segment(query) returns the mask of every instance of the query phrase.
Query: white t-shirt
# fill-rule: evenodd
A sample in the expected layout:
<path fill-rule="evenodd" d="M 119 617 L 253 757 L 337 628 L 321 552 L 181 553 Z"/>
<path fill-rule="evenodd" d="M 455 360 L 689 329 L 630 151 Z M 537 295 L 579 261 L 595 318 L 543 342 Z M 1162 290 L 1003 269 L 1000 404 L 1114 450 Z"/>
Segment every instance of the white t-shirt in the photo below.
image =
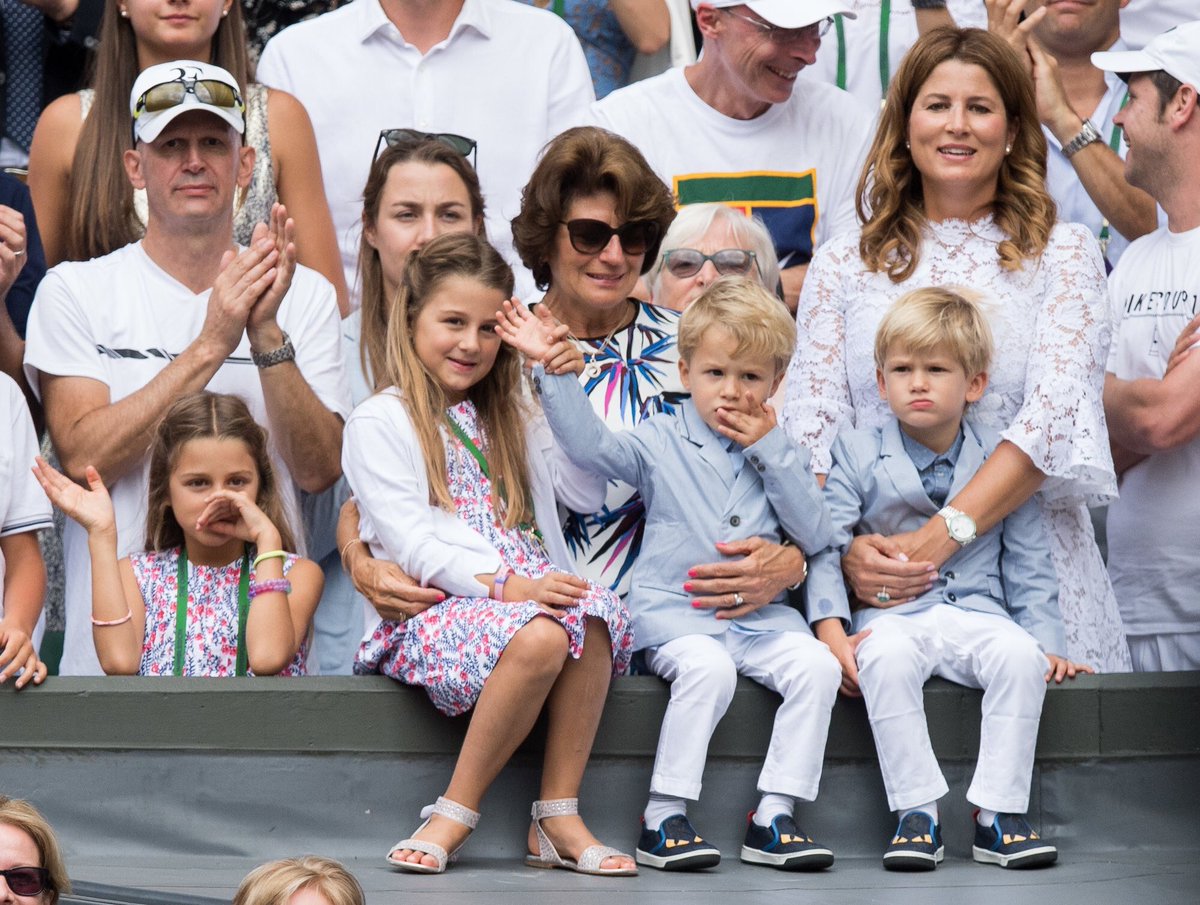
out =
<path fill-rule="evenodd" d="M 874 110 L 878 108 L 885 91 L 880 65 L 886 60 L 889 84 L 905 54 L 918 38 L 916 18 L 910 0 L 891 0 L 888 21 L 886 55 L 881 54 L 880 39 L 882 31 L 882 0 L 850 0 L 847 6 L 857 13 L 856 19 L 842 18 L 843 41 L 839 41 L 837 28 L 831 28 L 822 40 L 815 64 L 801 70 L 800 77 L 837 85 L 839 50 L 844 53 L 845 81 L 843 87 L 857 98 L 865 107 Z M 986 8 L 982 0 L 948 0 L 947 7 L 956 24 L 962 27 L 987 27 Z"/>
<path fill-rule="evenodd" d="M 718 201 L 760 217 L 772 235 L 782 268 L 808 263 L 814 249 L 833 236 L 855 226 L 854 194 L 872 128 L 872 116 L 844 91 L 816 82 L 797 82 L 791 98 L 751 120 L 736 120 L 715 110 L 692 90 L 682 69 L 675 69 L 612 93 L 592 107 L 595 121 L 632 141 L 676 195 L 678 205 Z"/>
<path fill-rule="evenodd" d="M 25 365 L 28 381 L 40 396 L 39 371 L 58 376 L 87 377 L 107 385 L 114 403 L 142 389 L 199 335 L 206 315 L 209 289 L 196 295 L 160 268 L 145 254 L 140 241 L 88 262 L 67 262 L 52 268 L 40 284 L 29 318 Z M 298 266 L 290 291 L 282 302 L 276 319 L 296 348 L 296 364 L 320 401 L 343 419 L 350 413 L 349 394 L 342 362 L 338 313 L 332 287 L 316 272 Z M 66 577 L 66 634 L 60 672 L 65 675 L 102 674 L 92 643 L 90 565 L 85 530 L 69 519 L 63 536 Z M 273 427 L 267 415 L 258 372 L 250 357 L 249 341 L 246 335 L 209 382 L 207 390 L 243 396 L 253 416 L 271 432 L 272 461 L 294 526 L 299 529 L 294 485 L 288 469 L 274 444 Z M 119 556 L 144 548 L 149 458 L 142 465 L 108 485 L 117 517 Z"/>
<path fill-rule="evenodd" d="M 7 441 L 0 443 L 0 538 L 52 527 L 51 506 L 31 470 L 38 451 L 38 442 L 25 398 L 18 386 L 7 374 L 0 372 L 0 422 L 8 426 Z M 4 584 L 6 565 L 3 551 L 0 549 L 0 618 L 4 612 Z"/>
<path fill-rule="evenodd" d="M 571 28 L 553 13 L 506 0 L 466 0 L 448 38 L 423 54 L 407 42 L 376 0 L 358 1 L 285 30 L 267 43 L 257 68 L 258 81 L 294 94 L 307 109 L 316 135 L 326 191 L 355 308 L 358 304 L 356 273 L 361 230 L 362 194 L 380 131 L 391 127 L 460 134 L 478 141 L 476 162 L 485 200 L 489 238 L 517 271 L 519 296 L 531 295 L 534 283 L 513 252 L 510 221 L 519 212 L 521 192 L 546 141 L 584 118 L 595 94 L 584 54 Z"/>
<path fill-rule="evenodd" d="M 1150 456 L 1122 474 L 1119 499 L 1108 510 L 1108 562 L 1110 575 L 1128 634 L 1135 635 L 1200 631 L 1200 602 L 1195 589 L 1200 570 L 1200 545 L 1196 544 L 1194 528 L 1200 521 L 1200 437 L 1180 447 Z M 1200 228 L 1176 234 L 1163 228 L 1132 243 L 1109 280 L 1115 330 L 1106 369 L 1120 379 L 1161 378 L 1177 338 L 1192 317 L 1200 312 Z"/>
<path fill-rule="evenodd" d="M 1154 37 L 1177 25 L 1200 19 L 1200 8 L 1195 0 L 1129 0 L 1128 5 L 1119 12 L 1122 37 L 1132 49 L 1140 49 Z"/>

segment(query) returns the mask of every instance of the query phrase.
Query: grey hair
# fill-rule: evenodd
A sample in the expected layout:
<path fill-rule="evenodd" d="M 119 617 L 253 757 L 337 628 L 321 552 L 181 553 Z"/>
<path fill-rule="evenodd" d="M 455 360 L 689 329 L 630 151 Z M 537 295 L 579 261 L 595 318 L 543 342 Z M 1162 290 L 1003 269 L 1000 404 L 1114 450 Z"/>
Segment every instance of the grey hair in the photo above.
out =
<path fill-rule="evenodd" d="M 755 253 L 762 284 L 771 292 L 775 292 L 780 282 L 780 272 L 778 260 L 770 234 L 759 218 L 747 216 L 735 209 L 723 204 L 714 202 L 682 206 L 663 239 L 656 259 L 646 278 L 654 298 L 659 295 L 666 252 L 672 249 L 692 247 L 690 243 L 697 242 L 714 223 L 726 226 L 735 238 L 738 247 Z"/>

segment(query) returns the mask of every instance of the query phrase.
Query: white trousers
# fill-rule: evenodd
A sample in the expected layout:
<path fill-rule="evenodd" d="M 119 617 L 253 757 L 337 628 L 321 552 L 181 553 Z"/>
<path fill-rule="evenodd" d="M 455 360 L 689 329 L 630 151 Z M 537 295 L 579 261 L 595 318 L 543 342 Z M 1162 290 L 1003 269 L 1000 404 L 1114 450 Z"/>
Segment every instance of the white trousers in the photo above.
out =
<path fill-rule="evenodd" d="M 1182 671 L 1200 669 L 1200 632 L 1188 632 L 1184 633 L 1167 633 L 1152 635 L 1129 635 L 1128 639 L 1133 668 L 1137 672 Z"/>
<path fill-rule="evenodd" d="M 646 651 L 647 668 L 671 683 L 671 696 L 662 725 L 651 785 L 653 793 L 694 800 L 699 798 L 709 740 L 732 700 L 739 672 L 784 697 L 776 713 L 771 739 L 758 783 L 759 791 L 787 795 L 807 801 L 817 796 L 831 711 L 841 679 L 839 664 L 826 645 L 804 632 L 743 632 L 732 629 L 719 636 L 687 635 Z"/>
<path fill-rule="evenodd" d="M 924 709 L 923 684 L 935 674 L 959 684 L 984 689 L 979 758 L 966 799 L 981 808 L 1002 812 L 1023 813 L 1027 812 L 1037 734 L 1045 691 L 1048 662 L 1035 639 L 1009 618 L 939 604 L 916 614 L 878 616 L 869 625 L 872 632 L 858 647 L 859 684 L 868 710 L 890 808 L 897 811 L 937 800 L 949 790 L 931 746 Z"/>

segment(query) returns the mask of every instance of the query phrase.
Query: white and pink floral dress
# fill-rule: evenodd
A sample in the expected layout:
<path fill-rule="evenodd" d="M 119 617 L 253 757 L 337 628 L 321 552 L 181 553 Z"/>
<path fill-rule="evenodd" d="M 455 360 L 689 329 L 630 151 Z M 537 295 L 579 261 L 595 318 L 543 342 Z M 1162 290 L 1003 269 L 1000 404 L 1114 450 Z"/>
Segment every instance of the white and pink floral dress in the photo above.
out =
<path fill-rule="evenodd" d="M 382 673 L 407 684 L 423 686 L 436 708 L 454 717 L 473 707 L 487 679 L 512 636 L 534 618 L 549 615 L 535 602 L 502 602 L 488 598 L 452 596 L 403 623 L 385 619 L 362 643 L 354 667 L 355 674 Z M 491 499 L 491 483 L 459 439 L 446 435 L 448 483 L 458 517 L 494 546 L 513 573 L 535 579 L 555 570 L 532 527 L 506 528 L 497 521 Z M 608 628 L 612 646 L 614 676 L 626 670 L 634 645 L 628 612 L 614 593 L 589 581 L 589 591 L 576 608 L 568 609 L 560 623 L 568 634 L 570 655 L 577 659 L 582 653 L 587 616 L 603 619 Z M 448 409 L 448 414 L 480 450 L 486 450 L 486 441 L 473 404 L 469 400 Z"/>
<path fill-rule="evenodd" d="M 238 619 L 238 591 L 242 561 L 240 557 L 227 565 L 214 567 L 188 563 L 188 599 L 187 642 L 183 670 L 183 676 L 228 677 L 236 674 Z M 138 675 L 167 676 L 174 674 L 179 547 L 171 550 L 134 553 L 129 557 L 146 609 L 144 641 Z M 308 644 L 307 638 L 290 665 L 278 674 L 285 676 L 305 676 Z M 288 574 L 299 557 L 289 553 L 284 563 L 284 575 Z"/>

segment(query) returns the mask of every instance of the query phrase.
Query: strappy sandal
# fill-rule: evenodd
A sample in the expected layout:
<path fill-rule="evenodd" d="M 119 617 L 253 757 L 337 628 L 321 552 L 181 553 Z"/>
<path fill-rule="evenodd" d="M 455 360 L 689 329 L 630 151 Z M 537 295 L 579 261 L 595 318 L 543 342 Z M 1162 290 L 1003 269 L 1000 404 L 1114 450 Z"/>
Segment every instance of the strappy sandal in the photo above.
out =
<path fill-rule="evenodd" d="M 449 853 L 441 846 L 431 842 L 410 837 L 395 844 L 390 850 L 386 858 L 388 864 L 403 871 L 432 874 L 439 874 L 445 872 L 448 862 L 455 859 L 461 846 Z M 430 817 L 435 814 L 463 824 L 473 831 L 476 827 L 480 817 L 479 813 L 451 800 L 439 796 L 434 804 L 424 807 L 419 815 L 425 820 L 415 833 L 419 833 L 428 825 Z M 429 866 L 418 861 L 414 862 L 395 858 L 396 853 L 405 849 L 431 855 L 437 862 L 436 866 Z"/>
<path fill-rule="evenodd" d="M 539 853 L 527 855 L 525 862 L 528 866 L 546 869 L 560 868 L 584 874 L 603 876 L 637 876 L 637 868 L 622 868 L 604 869 L 600 866 L 606 858 L 617 857 L 633 860 L 631 856 L 612 847 L 596 844 L 587 847 L 577 861 L 562 858 L 542 827 L 541 820 L 545 818 L 578 815 L 578 798 L 552 800 L 538 800 L 533 803 L 531 815 L 536 831 Z"/>

